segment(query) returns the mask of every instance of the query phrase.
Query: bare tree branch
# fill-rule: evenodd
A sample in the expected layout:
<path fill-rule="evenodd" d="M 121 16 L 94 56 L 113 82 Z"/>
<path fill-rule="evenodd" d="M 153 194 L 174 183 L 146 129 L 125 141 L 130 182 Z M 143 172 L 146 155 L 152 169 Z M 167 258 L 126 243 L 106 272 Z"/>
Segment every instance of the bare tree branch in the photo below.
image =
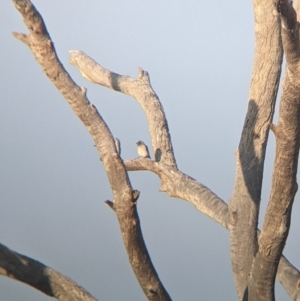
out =
<path fill-rule="evenodd" d="M 161 162 L 155 162 L 150 160 L 140 159 L 136 159 L 134 160 L 126 160 L 124 163 L 128 171 L 141 170 L 148 170 L 157 174 L 161 180 L 161 185 L 160 190 L 168 193 L 170 196 L 180 198 L 189 202 L 195 206 L 198 210 L 207 215 L 227 229 L 229 225 L 228 207 L 226 203 L 216 195 L 208 188 L 194 179 L 172 167 L 163 165 Z M 71 60 L 72 62 L 75 55 L 76 59 L 76 66 L 84 66 L 84 72 L 80 69 L 81 73 L 83 73 L 85 78 L 89 80 L 93 78 L 92 82 L 97 82 L 94 78 L 102 78 L 102 67 L 100 67 L 100 76 L 96 74 L 98 66 L 95 62 L 86 55 L 79 51 L 71 51 Z M 300 280 L 300 274 L 294 267 L 285 262 L 284 262 L 281 269 L 278 272 L 282 278 L 286 277 L 289 278 L 291 274 L 298 276 Z M 123 75 L 118 75 L 122 80 L 122 91 L 128 91 L 132 84 L 133 79 L 129 79 Z M 88 63 L 80 63 L 81 59 L 88 62 L 91 60 L 97 66 L 87 67 Z M 296 286 L 293 291 L 289 291 L 292 295 L 299 290 Z M 274 102 L 269 102 L 269 108 L 274 105 Z M 108 70 L 107 70 L 107 74 L 115 74 Z M 106 86 L 103 79 L 102 84 Z M 263 100 L 268 101 L 267 97 Z M 231 214 L 230 218 L 234 218 Z M 288 273 L 292 271 L 292 274 Z"/>
<path fill-rule="evenodd" d="M 263 63 L 268 71 L 267 75 L 254 71 L 262 69 L 262 58 L 256 53 L 255 65 L 251 85 L 248 110 L 237 156 L 237 169 L 235 190 L 231 199 L 229 220 L 227 204 L 206 187 L 192 178 L 177 170 L 176 164 L 165 114 L 158 98 L 151 86 L 148 73 L 140 69 L 138 79 L 119 75 L 103 68 L 81 51 L 71 51 L 71 63 L 80 69 L 83 76 L 93 82 L 130 95 L 136 98 L 141 105 L 147 116 L 156 162 L 149 160 L 141 159 L 123 162 L 119 157 L 110 131 L 94 106 L 90 104 L 86 97 L 86 90 L 77 86 L 70 77 L 57 58 L 54 47 L 41 17 L 29 1 L 21 0 L 13 0 L 17 8 L 21 12 L 30 31 L 30 35 L 15 34 L 15 36 L 29 46 L 50 79 L 66 98 L 73 109 L 91 133 L 107 171 L 114 196 L 114 202 L 107 201 L 108 205 L 116 212 L 131 264 L 144 291 L 149 300 L 170 300 L 169 296 L 162 285 L 152 264 L 143 240 L 136 208 L 136 203 L 138 196 L 137 191 L 132 189 L 125 169 L 124 162 L 128 170 L 151 170 L 159 175 L 161 179 L 161 191 L 166 191 L 170 196 L 180 198 L 190 202 L 199 210 L 212 218 L 225 227 L 230 229 L 234 238 L 238 218 L 241 225 L 245 225 L 242 217 L 251 224 L 245 237 L 245 241 L 250 237 L 250 250 L 246 250 L 248 258 L 256 252 L 257 248 L 256 233 L 264 158 L 269 126 L 273 116 L 274 107 L 281 67 L 282 54 L 277 20 L 273 15 L 272 20 L 273 27 L 266 30 L 272 31 L 272 42 L 267 45 L 257 43 L 256 47 L 260 47 L 271 54 Z M 292 297 L 299 296 L 299 287 L 292 286 L 300 281 L 299 271 L 294 268 L 284 257 L 280 263 L 277 276 Z M 247 285 L 247 268 L 238 268 L 240 260 L 238 258 L 237 265 L 233 264 L 235 273 L 239 298 L 244 297 Z M 263 8 L 256 19 L 265 18 L 266 8 L 270 8 L 270 4 L 263 3 Z M 267 36 L 265 32 L 259 28 L 257 35 Z M 250 219 L 245 219 L 250 213 Z M 247 212 L 243 217 L 242 212 Z M 244 243 L 243 248 L 247 249 Z"/>
<path fill-rule="evenodd" d="M 202 212 L 227 229 L 229 228 L 229 224 L 228 207 L 226 203 L 201 183 L 179 171 L 150 160 L 138 159 L 133 160 L 126 160 L 124 163 L 128 171 L 147 170 L 153 172 L 159 176 L 161 180 L 161 185 L 160 190 L 165 192 L 172 197 L 180 198 L 187 201 L 196 207 L 196 209 Z M 276 277 L 293 300 L 300 301 L 300 273 L 283 255 L 281 257 Z M 257 229 L 257 235 L 261 232 Z M 182 183 L 179 186 L 178 183 Z"/>
<path fill-rule="evenodd" d="M 67 277 L 50 268 L 39 262 L 28 257 L 15 252 L 0 244 L 0 275 L 8 277 L 12 279 L 20 281 L 29 285 L 49 296 L 61 301 L 98 301 L 81 287 Z"/>
<path fill-rule="evenodd" d="M 299 270 L 294 267 L 286 258 L 286 257 L 282 255 L 279 264 L 277 272 L 276 278 L 281 284 L 284 288 L 293 301 L 300 301 L 300 274 Z"/>
<path fill-rule="evenodd" d="M 274 283 L 278 265 L 289 232 L 292 207 L 295 195 L 297 191 L 298 187 L 296 180 L 299 153 L 300 139 L 300 82 L 298 25 L 295 12 L 289 0 L 278 0 L 275 4 L 281 18 L 282 30 L 282 40 L 287 63 L 287 70 L 283 85 L 283 90 L 280 104 L 278 125 L 271 125 L 276 138 L 276 153 L 272 179 L 272 185 L 269 201 L 261 234 L 259 238 L 259 249 L 254 258 L 252 269 L 249 279 L 250 283 L 249 294 L 251 300 L 275 300 L 274 289 Z"/>
<path fill-rule="evenodd" d="M 149 75 L 146 71 L 139 69 L 138 79 L 134 79 L 127 76 L 119 75 L 104 68 L 97 63 L 91 58 L 81 51 L 70 51 L 70 63 L 78 68 L 84 78 L 85 78 L 92 82 L 129 95 L 135 98 L 141 106 L 147 118 L 149 126 L 149 130 L 151 137 L 152 145 L 156 161 L 172 167 L 177 168 L 167 121 L 162 105 L 158 97 L 152 88 Z"/>
<path fill-rule="evenodd" d="M 285 54 L 287 62 L 287 69 L 291 74 L 296 73 L 292 71 L 296 69 L 299 62 L 300 51 L 299 50 L 299 25 L 297 21 L 297 14 L 290 2 L 282 0 L 280 1 L 276 1 L 276 7 L 281 18 L 282 34 L 282 38 L 284 49 Z M 297 80 L 297 78 L 294 79 Z"/>
<path fill-rule="evenodd" d="M 221 225 L 226 228 L 228 228 L 228 208 L 227 204 L 208 188 L 191 177 L 178 170 L 154 161 L 142 159 L 136 159 L 134 160 L 126 160 L 124 163 L 128 171 L 145 170 L 151 171 L 157 174 L 160 178 L 161 182 L 160 191 L 168 193 L 169 196 L 179 198 L 187 201 L 196 207 L 201 212 L 208 216 Z"/>
<path fill-rule="evenodd" d="M 255 55 L 249 94 L 248 107 L 238 149 L 236 153 L 236 171 L 234 189 L 231 197 L 229 201 L 231 258 L 236 287 L 239 300 L 247 300 L 247 288 L 248 284 L 247 277 L 250 272 L 253 258 L 257 251 L 257 230 L 262 184 L 265 155 L 269 131 L 269 124 L 272 122 L 280 77 L 283 51 L 282 50 L 280 31 L 280 26 L 278 16 L 273 14 L 274 7 L 271 0 L 253 0 L 255 20 Z"/>
<path fill-rule="evenodd" d="M 129 260 L 142 289 L 149 300 L 157 301 L 166 300 L 171 300 L 167 292 L 163 286 L 152 263 L 142 236 L 139 219 L 136 206 L 137 196 L 136 191 L 132 189 L 125 167 L 117 152 L 113 138 L 105 122 L 96 109 L 88 100 L 86 96 L 86 89 L 76 85 L 62 65 L 57 56 L 54 47 L 42 18 L 30 1 L 26 0 L 13 0 L 14 4 L 23 17 L 25 23 L 30 31 L 30 35 L 18 34 L 14 36 L 25 42 L 30 48 L 39 63 L 49 78 L 66 99 L 74 111 L 86 127 L 94 140 L 107 173 L 108 178 L 114 195 L 114 201 L 109 203 L 116 213 L 120 226 L 123 239 L 129 258 Z"/>

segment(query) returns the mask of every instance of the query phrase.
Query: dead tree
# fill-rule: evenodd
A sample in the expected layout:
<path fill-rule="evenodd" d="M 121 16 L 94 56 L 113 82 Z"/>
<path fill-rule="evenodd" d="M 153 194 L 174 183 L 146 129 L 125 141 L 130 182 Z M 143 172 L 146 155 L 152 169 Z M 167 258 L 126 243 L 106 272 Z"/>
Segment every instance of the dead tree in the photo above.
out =
<path fill-rule="evenodd" d="M 148 300 L 171 300 L 155 269 L 143 240 L 137 209 L 139 191 L 132 188 L 128 176 L 129 171 L 146 170 L 157 174 L 161 182 L 160 190 L 192 204 L 199 210 L 230 231 L 231 254 L 232 266 L 239 300 L 275 300 L 274 291 L 275 277 L 280 282 L 293 300 L 300 300 L 300 273 L 282 254 L 289 230 L 292 206 L 297 189 L 296 179 L 298 162 L 300 134 L 300 67 L 299 27 L 296 12 L 289 0 L 254 0 L 256 47 L 247 111 L 239 145 L 236 155 L 236 173 L 234 190 L 228 204 L 201 183 L 180 171 L 177 166 L 170 137 L 168 125 L 162 105 L 151 85 L 149 74 L 140 68 L 137 79 L 117 74 L 102 67 L 82 51 L 71 51 L 70 63 L 78 68 L 82 76 L 91 82 L 131 96 L 136 99 L 146 114 L 155 159 L 142 158 L 131 160 L 121 160 L 111 132 L 95 106 L 87 99 L 86 89 L 77 85 L 59 61 L 52 41 L 40 14 L 29 0 L 13 0 L 17 9 L 22 15 L 30 34 L 13 33 L 15 37 L 26 44 L 30 49 L 47 76 L 61 93 L 92 136 L 107 174 L 113 192 L 114 200 L 106 202 L 116 214 L 130 263 L 138 281 Z M 0 245 L 0 274 L 24 282 L 45 293 L 60 300 L 97 300 L 68 278 L 38 262 Z M 270 128 L 276 136 L 276 157 L 273 170 L 272 187 L 264 223 L 261 232 L 257 229 L 266 149 Z M 283 53 L 287 62 L 286 71 L 280 103 L 279 120 L 276 125 L 272 123 L 281 72 Z M 293 4 L 298 10 L 298 1 Z"/>

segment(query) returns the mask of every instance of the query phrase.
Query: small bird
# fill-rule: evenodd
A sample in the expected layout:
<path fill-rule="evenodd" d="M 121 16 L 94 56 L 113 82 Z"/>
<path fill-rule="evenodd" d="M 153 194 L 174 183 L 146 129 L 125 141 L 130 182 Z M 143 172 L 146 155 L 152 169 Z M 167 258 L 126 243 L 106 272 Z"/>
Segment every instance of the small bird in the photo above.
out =
<path fill-rule="evenodd" d="M 121 154 L 121 147 L 120 140 L 118 138 L 114 138 L 115 145 L 117 152 L 120 157 Z"/>
<path fill-rule="evenodd" d="M 139 141 L 135 144 L 137 144 L 137 151 L 139 156 L 145 158 L 150 158 L 150 157 L 147 145 L 145 145 L 143 141 Z"/>

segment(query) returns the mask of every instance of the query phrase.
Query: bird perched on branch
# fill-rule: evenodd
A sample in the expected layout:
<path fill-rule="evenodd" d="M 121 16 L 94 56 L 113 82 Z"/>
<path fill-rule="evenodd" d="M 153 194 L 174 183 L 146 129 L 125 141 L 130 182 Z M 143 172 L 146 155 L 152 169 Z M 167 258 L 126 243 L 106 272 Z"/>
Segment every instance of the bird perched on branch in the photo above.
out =
<path fill-rule="evenodd" d="M 137 151 L 139 156 L 145 158 L 150 158 L 150 157 L 147 145 L 145 145 L 143 141 L 139 141 L 135 144 L 137 144 Z"/>

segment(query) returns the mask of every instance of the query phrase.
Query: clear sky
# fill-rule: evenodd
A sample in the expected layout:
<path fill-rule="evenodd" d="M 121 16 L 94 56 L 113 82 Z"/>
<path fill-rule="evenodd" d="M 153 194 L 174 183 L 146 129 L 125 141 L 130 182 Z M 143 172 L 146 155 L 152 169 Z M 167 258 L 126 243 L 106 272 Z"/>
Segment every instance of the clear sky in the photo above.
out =
<path fill-rule="evenodd" d="M 83 79 L 75 68 L 68 63 L 69 50 L 83 50 L 103 66 L 115 72 L 136 77 L 138 66 L 150 72 L 151 82 L 165 109 L 178 165 L 181 170 L 203 183 L 227 201 L 233 189 L 235 166 L 234 153 L 237 148 L 245 114 L 254 48 L 253 12 L 251 2 L 236 0 L 229 1 L 164 0 L 140 1 L 136 0 L 84 1 L 35 0 L 34 3 L 44 18 L 60 59 L 75 81 L 88 89 L 89 100 L 96 106 L 108 124 L 114 136 L 122 140 L 122 158 L 133 158 L 137 156 L 135 141 L 142 140 L 150 145 L 149 134 L 144 114 L 134 99 L 90 83 Z M 128 264 L 116 217 L 104 202 L 112 196 L 103 167 L 89 134 L 63 98 L 44 74 L 29 49 L 11 35 L 11 31 L 28 32 L 11 1 L 0 1 L 0 28 L 1 46 L 0 65 L 1 87 L 0 132 L 1 141 L 0 152 L 0 242 L 14 250 L 38 260 L 73 279 L 100 300 L 146 300 Z M 159 181 L 156 176 L 147 172 L 130 173 L 133 187 L 141 191 L 138 207 L 145 240 L 157 271 L 173 300 L 237 300 L 231 270 L 229 254 L 229 233 L 185 201 L 170 198 L 159 190 Z M 26 300 L 53 300 L 25 285 L 0 277 L 1 300 L 9 301 Z M 292 263 L 300 268 L 300 246 L 296 229 L 300 229 L 299 198 L 297 194 L 295 203 L 290 235 L 284 252 Z M 268 198 L 274 153 L 274 137 L 270 133 L 262 199 L 262 215 Z M 278 300 L 290 300 L 277 282 Z"/>

